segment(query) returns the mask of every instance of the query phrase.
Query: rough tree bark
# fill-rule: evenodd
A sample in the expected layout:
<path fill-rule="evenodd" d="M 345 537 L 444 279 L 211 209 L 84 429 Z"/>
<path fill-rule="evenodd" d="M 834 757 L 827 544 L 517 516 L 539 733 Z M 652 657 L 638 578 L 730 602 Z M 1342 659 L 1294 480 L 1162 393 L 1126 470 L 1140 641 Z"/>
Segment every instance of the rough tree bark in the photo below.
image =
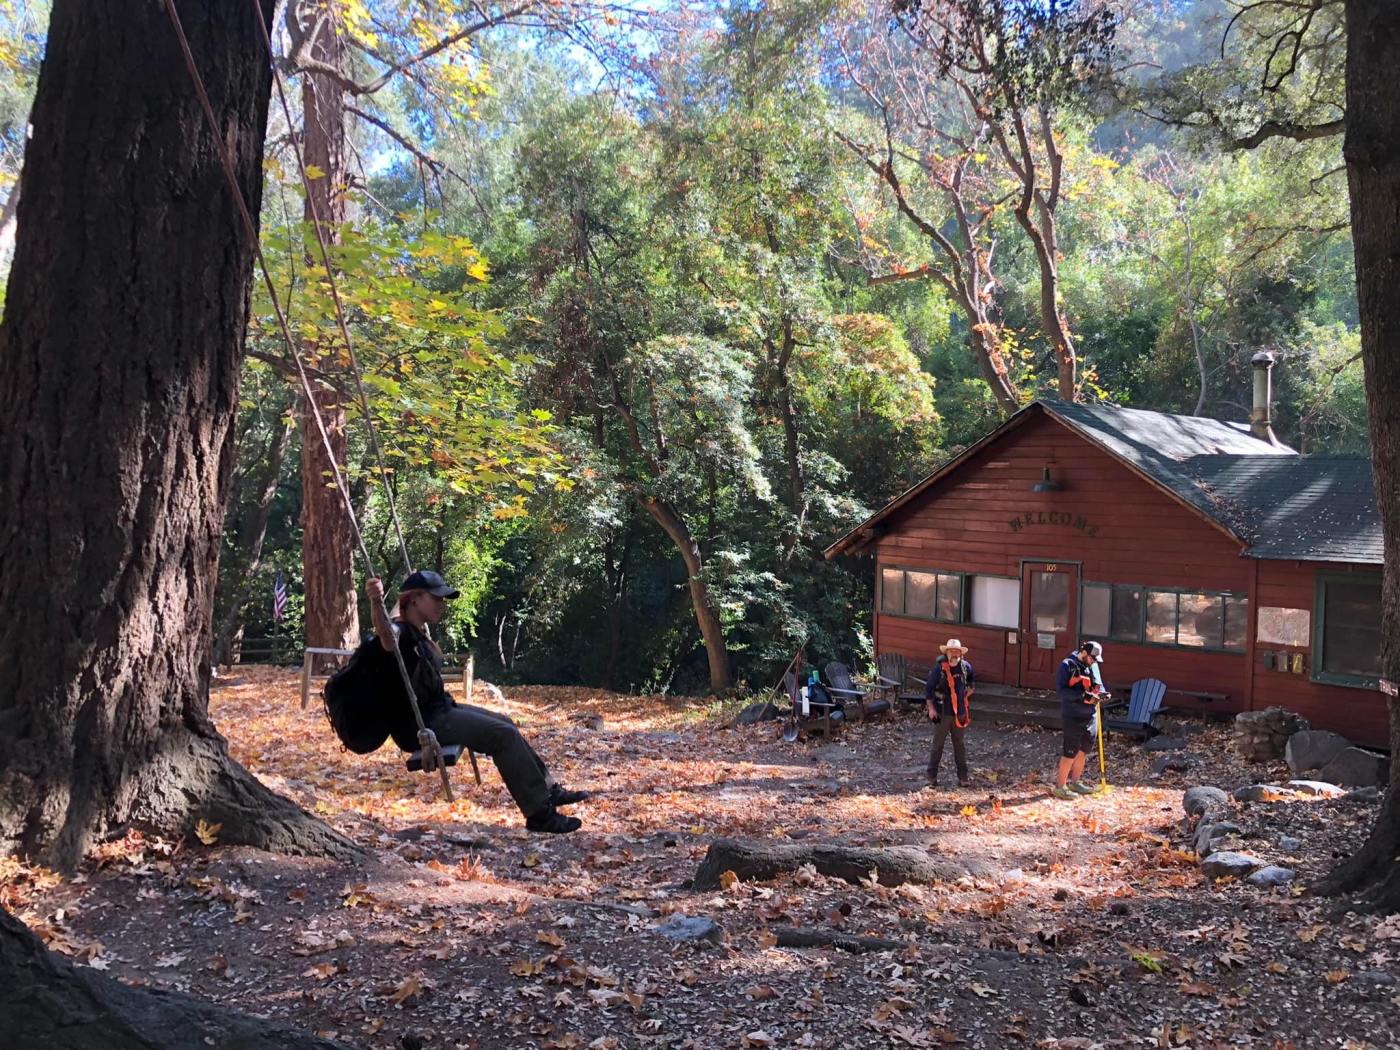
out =
<path fill-rule="evenodd" d="M 223 824 L 222 840 L 293 852 L 354 853 L 350 842 L 263 786 L 232 760 L 206 713 L 212 608 L 248 304 L 252 254 L 163 6 L 155 0 L 92 4 L 57 0 L 32 115 L 33 136 L 23 170 L 17 245 L 0 342 L 0 579 L 14 609 L 0 623 L 0 849 L 70 870 L 96 838 L 127 823 L 180 834 L 201 818 Z M 258 208 L 269 75 L 252 7 L 246 4 L 185 4 L 190 43 L 251 208 Z"/>
<path fill-rule="evenodd" d="M 1347 0 L 1346 127 L 1344 153 L 1348 174 L 1362 346 L 1375 488 L 1382 525 L 1385 563 L 1382 593 L 1382 678 L 1400 684 L 1400 413 L 1400 299 L 1395 290 L 1400 287 L 1400 82 L 1393 73 L 1400 64 L 1400 8 L 1391 0 Z M 1393 695 L 1388 700 L 1390 722 L 1391 786 L 1366 845 L 1315 888 L 1322 893 L 1336 894 L 1367 890 L 1369 905 L 1385 911 L 1400 910 L 1400 699 Z"/>
<path fill-rule="evenodd" d="M 316 426 L 312 406 L 303 399 L 300 412 L 303 498 L 302 543 L 305 641 L 309 647 L 352 648 L 359 642 L 358 598 L 355 577 L 355 540 L 340 494 L 330 483 L 335 471 Z M 317 222 L 327 244 L 334 243 L 345 216 L 345 187 L 347 183 L 345 93 L 337 78 L 310 71 L 301 73 L 305 164 L 322 172 L 310 180 L 304 206 L 304 222 Z M 296 51 L 329 68 L 340 69 L 345 57 L 331 8 L 322 0 L 305 0 L 288 4 L 286 20 Z M 348 458 L 346 401 L 338 389 L 323 382 L 315 387 L 315 399 L 337 464 L 344 468 Z M 313 359 L 322 349 L 311 345 L 304 350 Z M 322 261 L 313 253 L 307 264 L 319 267 Z"/>
<path fill-rule="evenodd" d="M 324 1039 L 272 1022 L 261 1020 L 175 992 L 133 988 L 90 968 L 75 966 L 48 951 L 23 924 L 0 909 L 0 1017 L 5 1018 L 5 1046 L 13 1050 L 205 1050 L 212 1045 L 227 1050 L 348 1050 L 347 1044 Z"/>

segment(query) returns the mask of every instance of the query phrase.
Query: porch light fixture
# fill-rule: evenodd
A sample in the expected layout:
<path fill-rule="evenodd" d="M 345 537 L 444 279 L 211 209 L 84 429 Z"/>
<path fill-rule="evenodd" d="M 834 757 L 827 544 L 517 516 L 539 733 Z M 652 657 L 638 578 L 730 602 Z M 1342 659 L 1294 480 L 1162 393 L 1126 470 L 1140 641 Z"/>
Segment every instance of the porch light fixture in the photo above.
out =
<path fill-rule="evenodd" d="M 1031 486 L 1031 491 L 1037 493 L 1042 493 L 1057 492 L 1062 490 L 1062 486 L 1058 483 L 1051 479 L 1049 466 L 1043 467 L 1043 474 L 1042 479 Z"/>

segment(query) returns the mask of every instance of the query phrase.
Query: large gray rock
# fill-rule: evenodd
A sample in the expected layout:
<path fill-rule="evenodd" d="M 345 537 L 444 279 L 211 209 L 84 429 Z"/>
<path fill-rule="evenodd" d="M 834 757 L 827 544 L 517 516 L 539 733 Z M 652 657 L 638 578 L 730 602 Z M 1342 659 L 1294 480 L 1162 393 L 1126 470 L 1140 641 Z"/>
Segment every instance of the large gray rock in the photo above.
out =
<path fill-rule="evenodd" d="M 670 939 L 678 941 L 712 941 L 717 942 L 722 939 L 723 931 L 716 923 L 706 917 L 690 917 L 676 913 L 656 927 L 656 932 Z"/>
<path fill-rule="evenodd" d="M 1247 881 L 1252 885 L 1265 888 L 1285 886 L 1292 882 L 1296 872 L 1289 868 L 1273 865 L 1269 865 L 1255 871 L 1247 877 Z"/>
<path fill-rule="evenodd" d="M 1350 746 L 1350 742 L 1339 734 L 1321 730 L 1308 730 L 1291 735 L 1288 739 L 1285 751 L 1285 759 L 1295 777 L 1305 772 L 1321 768 Z"/>
<path fill-rule="evenodd" d="M 1184 792 L 1182 803 L 1184 811 L 1190 816 L 1202 816 L 1210 810 L 1223 810 L 1228 808 L 1229 798 L 1223 790 L 1212 786 L 1193 786 Z"/>
<path fill-rule="evenodd" d="M 1236 801 L 1245 803 L 1287 801 L 1296 797 L 1295 792 L 1272 784 L 1255 784 L 1236 789 L 1232 794 L 1232 798 Z"/>
<path fill-rule="evenodd" d="M 1323 766 L 1317 778 L 1328 783 L 1357 787 L 1377 786 L 1385 782 L 1388 771 L 1388 759 L 1379 754 L 1354 747 L 1349 747 L 1340 752 Z"/>
<path fill-rule="evenodd" d="M 1227 877 L 1243 878 L 1264 866 L 1264 862 L 1253 855 L 1230 851 L 1219 851 L 1200 860 L 1200 870 L 1208 877 L 1215 879 Z"/>
<path fill-rule="evenodd" d="M 1290 780 L 1286 786 L 1295 791 L 1305 795 L 1323 798 L 1337 798 L 1346 793 L 1334 784 L 1315 780 Z"/>

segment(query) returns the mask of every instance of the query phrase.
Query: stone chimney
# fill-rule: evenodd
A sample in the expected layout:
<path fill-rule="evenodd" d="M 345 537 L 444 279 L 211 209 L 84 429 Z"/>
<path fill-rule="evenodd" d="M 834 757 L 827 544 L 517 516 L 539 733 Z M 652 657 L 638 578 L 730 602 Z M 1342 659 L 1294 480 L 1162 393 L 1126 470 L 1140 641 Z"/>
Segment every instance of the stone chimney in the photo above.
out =
<path fill-rule="evenodd" d="M 1250 416 L 1250 428 L 1255 437 L 1272 445 L 1278 445 L 1279 443 L 1271 428 L 1272 372 L 1275 361 L 1275 354 L 1262 349 L 1254 355 L 1251 362 L 1253 369 L 1253 401 Z"/>

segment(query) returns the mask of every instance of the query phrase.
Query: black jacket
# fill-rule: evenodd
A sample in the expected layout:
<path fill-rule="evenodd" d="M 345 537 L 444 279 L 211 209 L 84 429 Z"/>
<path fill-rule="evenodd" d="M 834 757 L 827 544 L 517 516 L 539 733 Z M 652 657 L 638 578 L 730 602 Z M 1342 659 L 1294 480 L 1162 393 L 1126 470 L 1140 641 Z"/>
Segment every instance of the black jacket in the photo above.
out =
<path fill-rule="evenodd" d="M 925 688 L 925 700 L 933 702 L 936 712 L 940 718 L 950 713 L 951 697 L 945 668 L 949 668 L 957 694 L 957 706 L 959 711 L 965 713 L 967 709 L 968 694 L 975 683 L 975 675 L 971 664 L 965 658 L 950 666 L 950 662 L 946 656 L 940 655 L 928 677 Z"/>

